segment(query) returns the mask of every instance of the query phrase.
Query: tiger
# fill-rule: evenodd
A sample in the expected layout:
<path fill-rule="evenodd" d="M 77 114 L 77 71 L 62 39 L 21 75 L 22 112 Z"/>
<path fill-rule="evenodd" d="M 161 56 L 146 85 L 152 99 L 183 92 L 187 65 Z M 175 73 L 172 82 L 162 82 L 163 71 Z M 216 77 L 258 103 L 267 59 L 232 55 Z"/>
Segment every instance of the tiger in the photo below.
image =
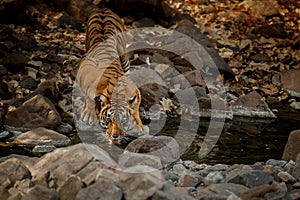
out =
<path fill-rule="evenodd" d="M 104 129 L 106 133 L 112 141 L 121 141 L 125 134 L 136 135 L 144 135 L 149 133 L 149 127 L 143 124 L 140 118 L 139 108 L 141 101 L 141 94 L 137 86 L 128 76 L 130 70 L 129 60 L 125 51 L 126 39 L 124 34 L 125 26 L 119 16 L 107 8 L 101 8 L 90 15 L 87 24 L 85 43 L 86 49 L 86 55 L 79 64 L 79 68 L 76 79 L 77 83 L 85 95 L 85 106 L 81 116 L 81 120 L 92 125 L 97 121 L 102 129 Z"/>

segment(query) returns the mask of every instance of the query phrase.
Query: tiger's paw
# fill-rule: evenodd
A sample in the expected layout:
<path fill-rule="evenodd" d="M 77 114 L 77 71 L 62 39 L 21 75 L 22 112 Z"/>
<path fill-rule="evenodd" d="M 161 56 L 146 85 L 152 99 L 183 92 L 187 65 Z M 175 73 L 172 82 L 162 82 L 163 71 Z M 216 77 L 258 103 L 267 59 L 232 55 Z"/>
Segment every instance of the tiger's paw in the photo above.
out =
<path fill-rule="evenodd" d="M 92 126 L 92 125 L 96 125 L 97 123 L 97 116 L 96 116 L 94 103 L 90 98 L 86 97 L 85 102 L 85 107 L 81 115 L 81 121 Z"/>

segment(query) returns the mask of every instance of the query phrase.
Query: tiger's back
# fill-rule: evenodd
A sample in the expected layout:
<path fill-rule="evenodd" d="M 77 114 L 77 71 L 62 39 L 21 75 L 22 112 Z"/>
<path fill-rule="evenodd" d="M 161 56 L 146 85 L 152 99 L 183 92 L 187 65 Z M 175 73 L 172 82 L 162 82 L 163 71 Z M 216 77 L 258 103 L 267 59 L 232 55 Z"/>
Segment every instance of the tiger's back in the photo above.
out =
<path fill-rule="evenodd" d="M 138 110 L 141 100 L 141 95 L 136 85 L 125 75 L 129 70 L 129 62 L 125 51 L 126 39 L 123 33 L 125 29 L 123 22 L 115 13 L 108 9 L 104 8 L 93 13 L 90 17 L 87 24 L 86 39 L 86 57 L 82 60 L 77 76 L 77 82 L 86 96 L 86 101 L 85 108 L 81 116 L 82 120 L 90 123 L 95 121 L 94 109 L 97 118 L 101 127 L 106 129 L 106 133 L 114 138 L 122 136 L 126 132 L 132 131 L 139 133 L 148 131 L 147 127 L 143 125 L 140 119 Z"/>

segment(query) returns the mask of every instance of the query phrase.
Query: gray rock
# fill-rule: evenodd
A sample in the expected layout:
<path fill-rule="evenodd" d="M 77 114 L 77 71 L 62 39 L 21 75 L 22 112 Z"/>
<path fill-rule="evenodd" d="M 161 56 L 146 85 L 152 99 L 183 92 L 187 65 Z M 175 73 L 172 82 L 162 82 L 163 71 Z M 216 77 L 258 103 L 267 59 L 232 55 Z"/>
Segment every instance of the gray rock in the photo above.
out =
<path fill-rule="evenodd" d="M 21 161 L 16 158 L 10 158 L 10 159 L 3 161 L 5 162 L 0 163 L 0 184 L 3 189 L 7 189 L 15 184 L 15 182 L 20 180 L 28 178 L 30 179 L 31 178 L 31 174 L 29 170 L 27 168 Z"/>
<path fill-rule="evenodd" d="M 51 130 L 41 127 L 37 128 L 36 128 L 24 133 L 16 137 L 15 141 L 17 144 L 24 145 L 31 147 L 33 147 L 37 145 L 46 144 L 52 144 L 57 147 L 68 146 L 71 142 L 69 138 L 52 130 Z"/>
<path fill-rule="evenodd" d="M 30 129 L 39 127 L 43 127 L 51 129 L 56 129 L 56 128 L 61 122 L 61 118 L 54 106 L 48 98 L 44 97 L 41 95 L 37 95 L 25 102 L 19 107 L 15 110 L 11 112 L 8 113 L 5 117 L 5 124 L 9 126 L 26 128 Z"/>
<path fill-rule="evenodd" d="M 156 191 L 152 198 L 152 200 L 175 200 L 173 199 L 180 200 L 195 200 L 195 198 L 187 194 L 183 193 L 175 188 L 174 189 L 165 191 Z"/>
<path fill-rule="evenodd" d="M 81 190 L 80 190 L 75 199 L 78 200 L 96 200 L 100 199 L 107 200 L 121 200 L 122 198 L 122 193 L 121 189 L 116 186 L 112 181 L 104 179 L 102 179 L 87 187 Z"/>
<path fill-rule="evenodd" d="M 266 161 L 266 165 L 270 165 L 275 166 L 282 167 L 287 164 L 287 161 L 283 160 L 280 160 L 270 159 Z"/>
<path fill-rule="evenodd" d="M 31 189 L 22 199 L 23 200 L 42 200 L 40 199 L 47 200 L 59 200 L 59 196 L 57 192 L 56 191 L 43 186 L 37 185 Z"/>
<path fill-rule="evenodd" d="M 34 147 L 32 150 L 32 152 L 38 155 L 41 155 L 39 154 L 50 152 L 56 149 L 56 148 L 52 143 L 50 140 L 48 141 L 43 141 L 43 142 L 36 145 Z"/>
<path fill-rule="evenodd" d="M 250 188 L 253 188 L 261 185 L 268 184 L 272 183 L 274 180 L 274 178 L 268 174 L 262 171 L 254 170 L 252 170 L 252 171 L 240 174 L 228 180 L 229 183 L 233 183 L 243 185 Z"/>
<path fill-rule="evenodd" d="M 58 126 L 57 131 L 58 132 L 62 134 L 67 135 L 72 133 L 73 128 L 70 124 L 62 122 L 62 124 Z"/>
<path fill-rule="evenodd" d="M 112 181 L 117 185 L 119 185 L 120 180 L 119 173 L 113 171 L 108 169 L 98 169 L 98 171 L 95 178 L 96 181 L 103 179 L 111 180 Z"/>
<path fill-rule="evenodd" d="M 121 186 L 125 196 L 125 199 L 138 200 L 145 200 L 152 196 L 159 189 L 163 186 L 163 177 L 161 171 L 159 171 L 153 168 L 146 166 L 145 166 L 139 165 L 141 166 L 136 166 L 129 168 L 126 169 L 126 171 L 121 172 L 120 176 L 120 180 Z"/>
<path fill-rule="evenodd" d="M 172 169 L 169 171 L 172 172 L 178 175 L 187 174 L 191 172 L 183 166 L 185 165 L 178 163 L 180 164 L 177 164 L 173 165 Z"/>
<path fill-rule="evenodd" d="M 284 172 L 282 171 L 277 174 L 277 175 L 282 181 L 286 182 L 295 183 L 296 181 L 296 180 L 292 175 L 287 172 Z"/>
<path fill-rule="evenodd" d="M 291 132 L 288 138 L 288 140 L 285 146 L 283 154 L 282 159 L 287 161 L 291 160 L 295 161 L 298 154 L 299 152 L 300 154 L 300 130 L 295 130 Z"/>
<path fill-rule="evenodd" d="M 133 141 L 127 146 L 125 150 L 131 152 L 136 153 L 140 153 L 157 156 L 161 161 L 162 165 L 164 166 L 173 162 L 179 159 L 180 158 L 179 147 L 179 146 L 176 140 L 171 137 L 167 136 L 149 136 L 145 137 L 141 137 Z"/>
<path fill-rule="evenodd" d="M 196 192 L 196 198 L 199 199 L 227 199 L 232 193 L 238 196 L 242 193 L 248 190 L 248 188 L 242 185 L 231 183 L 220 183 L 218 184 L 212 184 L 205 188 L 198 188 Z"/>
<path fill-rule="evenodd" d="M 291 107 L 297 110 L 300 110 L 300 102 L 292 102 L 290 105 Z"/>
<path fill-rule="evenodd" d="M 176 174 L 172 172 L 168 171 L 164 171 L 163 175 L 164 173 L 164 177 L 167 181 L 168 180 L 175 182 L 176 181 L 177 182 L 179 178 L 178 174 Z"/>
<path fill-rule="evenodd" d="M 221 183 L 224 182 L 225 176 L 224 177 L 225 173 L 226 172 L 217 171 L 213 171 L 209 173 L 203 180 L 203 182 L 205 185 L 206 186 L 213 184 Z"/>
<path fill-rule="evenodd" d="M 3 139 L 7 138 L 10 134 L 8 131 L 2 131 L 0 134 L 0 140 Z"/>

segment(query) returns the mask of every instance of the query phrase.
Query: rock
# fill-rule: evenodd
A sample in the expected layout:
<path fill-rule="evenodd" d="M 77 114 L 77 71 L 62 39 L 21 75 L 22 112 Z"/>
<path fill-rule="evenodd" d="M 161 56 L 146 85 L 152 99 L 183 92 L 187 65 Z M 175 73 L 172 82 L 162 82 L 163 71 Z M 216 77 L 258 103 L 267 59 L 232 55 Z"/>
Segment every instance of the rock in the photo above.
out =
<path fill-rule="evenodd" d="M 282 171 L 277 174 L 280 179 L 285 182 L 295 183 L 296 181 L 296 179 L 291 175 L 287 172 L 284 172 Z"/>
<path fill-rule="evenodd" d="M 59 56 L 54 54 L 47 54 L 46 58 L 45 58 L 44 62 L 49 63 L 55 63 L 59 65 L 63 65 L 64 60 Z"/>
<path fill-rule="evenodd" d="M 280 160 L 270 159 L 266 161 L 266 165 L 269 165 L 281 167 L 285 166 L 287 163 L 288 162 L 284 160 Z"/>
<path fill-rule="evenodd" d="M 227 199 L 232 193 L 238 196 L 242 193 L 250 189 L 242 185 L 231 183 L 220 183 L 218 184 L 212 184 L 205 188 L 198 188 L 196 192 L 196 199 Z"/>
<path fill-rule="evenodd" d="M 37 185 L 31 189 L 22 199 L 23 200 L 42 200 L 40 199 L 47 200 L 59 200 L 59 196 L 57 192 L 54 190 L 45 187 L 43 186 Z"/>
<path fill-rule="evenodd" d="M 59 194 L 60 198 L 60 200 L 66 200 L 75 199 L 76 196 L 79 191 L 83 188 L 83 184 L 78 176 L 72 175 L 65 181 L 65 183 L 64 184 L 60 186 L 57 190 Z"/>
<path fill-rule="evenodd" d="M 172 172 L 178 175 L 187 174 L 188 174 L 191 172 L 182 165 L 184 164 L 175 164 L 170 171 L 171 172 Z"/>
<path fill-rule="evenodd" d="M 47 129 L 42 127 L 39 127 L 22 134 L 17 137 L 16 137 L 15 141 L 17 144 L 24 145 L 31 147 L 33 147 L 36 145 L 46 143 L 50 143 L 58 147 L 66 146 L 70 145 L 71 142 L 69 138 L 52 130 Z"/>
<path fill-rule="evenodd" d="M 61 125 L 58 126 L 57 131 L 62 134 L 67 135 L 71 134 L 73 130 L 73 128 L 70 124 L 62 122 Z"/>
<path fill-rule="evenodd" d="M 176 187 L 174 190 L 160 191 L 161 190 L 156 191 L 152 198 L 152 200 L 175 200 L 173 199 L 180 200 L 194 200 L 196 199 L 187 194 L 185 194 L 180 191 L 176 190 Z"/>
<path fill-rule="evenodd" d="M 197 178 L 189 174 L 182 174 L 179 178 L 178 182 L 178 186 L 183 187 L 195 187 L 199 182 Z"/>
<path fill-rule="evenodd" d="M 7 131 L 3 131 L 1 132 L 0 133 L 0 140 L 5 139 L 11 134 Z"/>
<path fill-rule="evenodd" d="M 157 156 L 161 161 L 163 166 L 164 166 L 173 162 L 179 159 L 180 158 L 179 147 L 179 146 L 176 140 L 171 137 L 167 136 L 149 136 L 147 137 L 141 137 L 133 141 L 126 147 L 125 151 L 142 154 L 151 155 Z"/>
<path fill-rule="evenodd" d="M 37 163 L 39 159 L 40 158 L 35 157 L 31 157 L 15 154 L 10 154 L 9 156 L 1 157 L 0 159 L 0 163 L 13 158 L 17 159 L 22 162 L 25 166 L 26 168 L 31 169 L 31 167 Z"/>
<path fill-rule="evenodd" d="M 19 71 L 25 67 L 28 61 L 28 58 L 24 55 L 20 53 L 5 53 L 7 54 L 3 57 L 5 58 L 0 59 L 0 64 L 3 64 L 7 69 L 9 71 L 13 73 L 15 73 Z"/>
<path fill-rule="evenodd" d="M 165 180 L 169 180 L 175 182 L 177 182 L 179 178 L 180 177 L 176 174 L 172 172 L 168 171 L 162 171 L 164 172 L 164 176 Z"/>
<path fill-rule="evenodd" d="M 254 199 L 258 197 L 262 197 L 263 196 L 267 193 L 274 191 L 274 188 L 270 185 L 260 185 L 262 186 L 255 187 L 246 191 L 240 194 L 241 198 L 242 199 L 248 200 L 253 199 Z"/>
<path fill-rule="evenodd" d="M 165 79 L 170 76 L 173 72 L 174 74 L 174 68 L 167 64 L 157 64 L 155 67 L 155 71 L 161 76 L 163 80 L 167 80 Z"/>
<path fill-rule="evenodd" d="M 32 129 L 32 128 L 43 127 L 51 129 L 56 129 L 56 128 L 61 122 L 61 118 L 54 106 L 49 99 L 41 95 L 37 95 L 25 102 L 19 107 L 15 110 L 11 112 L 8 113 L 5 117 L 5 124 L 9 126 L 16 127 Z"/>
<path fill-rule="evenodd" d="M 56 22 L 56 26 L 60 27 L 64 27 L 64 26 L 68 25 L 74 28 L 75 28 L 80 25 L 79 19 L 78 21 L 75 17 L 68 15 L 67 16 L 64 12 L 64 16 L 63 14 L 60 18 L 58 18 Z"/>
<path fill-rule="evenodd" d="M 203 180 L 203 182 L 205 185 L 206 186 L 213 184 L 215 184 L 219 183 L 224 182 L 225 177 L 224 176 L 225 173 L 224 172 L 216 171 L 212 171 L 214 172 L 210 172 Z"/>
<path fill-rule="evenodd" d="M 26 78 L 20 82 L 20 86 L 25 89 L 33 90 L 34 89 L 37 87 L 37 81 L 34 79 L 30 77 L 29 77 L 27 78 Z"/>
<path fill-rule="evenodd" d="M 162 167 L 161 161 L 159 157 L 156 156 L 139 153 L 134 153 L 127 151 L 124 152 L 124 153 L 120 155 L 118 162 L 119 166 L 122 168 L 126 168 L 138 165 L 145 165 L 151 167 L 155 169 L 161 169 Z"/>
<path fill-rule="evenodd" d="M 120 181 L 119 174 L 120 173 L 117 173 L 111 170 L 107 169 L 98 169 L 98 171 L 95 178 L 96 181 L 100 180 L 105 179 L 113 181 L 116 185 L 118 185 Z"/>
<path fill-rule="evenodd" d="M 47 186 L 50 181 L 53 180 L 55 185 L 57 185 L 57 188 L 61 187 L 65 182 L 71 175 L 76 175 L 83 180 L 92 173 L 97 173 L 97 168 L 112 168 L 116 166 L 115 162 L 100 148 L 96 145 L 79 143 L 75 145 L 64 148 L 59 148 L 51 152 L 44 155 L 31 169 L 32 174 L 34 183 L 42 185 Z M 97 175 L 96 174 L 93 175 L 93 181 Z M 51 165 L 48 164 L 51 163 Z"/>
<path fill-rule="evenodd" d="M 172 78 L 172 82 L 173 86 L 178 85 L 180 85 L 180 88 L 183 89 L 189 88 L 193 86 L 204 86 L 206 85 L 204 81 L 201 76 L 200 72 L 197 70 L 192 70 L 194 71 L 189 71 L 182 74 L 180 74 Z"/>
<path fill-rule="evenodd" d="M 235 176 L 228 180 L 228 183 L 233 183 L 243 185 L 250 188 L 253 188 L 261 185 L 268 184 L 272 183 L 274 180 L 274 178 L 270 175 L 262 171 L 256 170 L 251 170 L 253 171 L 243 173 Z"/>
<path fill-rule="evenodd" d="M 234 74 L 232 70 L 226 63 L 219 55 L 217 51 L 213 46 L 212 44 L 206 37 L 191 21 L 184 19 L 179 22 L 175 28 L 175 30 L 184 34 L 185 34 L 190 37 L 196 41 L 202 46 L 212 59 L 214 63 L 215 63 L 218 69 L 221 73 L 224 73 L 229 76 L 233 76 Z M 211 61 L 209 57 L 205 57 L 204 54 L 201 56 L 204 66 L 211 66 Z"/>
<path fill-rule="evenodd" d="M 149 111 L 151 107 L 156 105 L 160 103 L 160 101 L 163 97 L 167 97 L 169 96 L 167 87 L 160 85 L 156 83 L 148 83 L 150 84 L 143 85 L 143 86 L 139 88 L 142 96 L 143 97 L 141 101 L 141 107 L 144 107 L 145 110 Z"/>
<path fill-rule="evenodd" d="M 145 200 L 152 196 L 158 190 L 163 186 L 163 177 L 161 171 L 159 171 L 153 168 L 146 166 L 139 165 L 132 167 L 128 168 L 120 174 L 120 181 L 121 187 L 124 193 L 125 199 L 138 200 Z"/>
<path fill-rule="evenodd" d="M 180 104 L 194 105 L 195 102 L 197 102 L 197 99 L 203 97 L 207 97 L 206 91 L 205 88 L 197 86 L 195 86 L 191 88 L 187 88 L 183 90 L 177 90 L 179 91 L 175 92 L 175 95 L 178 100 Z M 193 100 L 192 97 L 195 97 Z"/>
<path fill-rule="evenodd" d="M 48 63 L 42 63 L 42 66 L 38 69 L 45 72 L 50 72 L 52 70 L 52 66 Z"/>
<path fill-rule="evenodd" d="M 295 161 L 297 156 L 300 152 L 300 130 L 295 130 L 291 132 L 288 138 L 288 140 L 285 146 L 283 154 L 282 159 L 287 161 L 291 160 Z"/>
<path fill-rule="evenodd" d="M 155 21 L 153 19 L 145 17 L 146 18 L 143 18 L 139 20 L 134 22 L 133 25 L 134 26 L 138 28 L 145 27 L 154 27 L 155 23 Z"/>
<path fill-rule="evenodd" d="M 14 184 L 14 188 L 12 189 L 16 189 L 19 193 L 24 194 L 28 193 L 34 185 L 32 181 L 29 179 L 23 179 L 19 181 L 15 181 L 17 182 Z M 13 195 L 13 194 L 11 191 L 10 193 Z"/>
<path fill-rule="evenodd" d="M 252 91 L 246 95 L 242 96 L 239 97 L 236 101 L 232 103 L 230 107 L 233 112 L 234 115 L 239 116 L 249 117 L 268 118 L 277 118 L 274 114 L 270 109 L 267 104 L 263 99 L 256 91 Z"/>
<path fill-rule="evenodd" d="M 262 53 L 258 54 L 257 54 L 250 57 L 250 59 L 258 63 L 262 62 L 266 62 L 270 61 L 270 57 L 266 54 Z"/>
<path fill-rule="evenodd" d="M 269 16 L 278 15 L 279 13 L 279 6 L 278 1 L 274 0 L 256 1 L 258 0 L 246 0 L 242 2 L 237 6 L 242 10 L 240 11 L 245 11 L 252 15 L 254 15 L 254 17 L 258 17 Z"/>
<path fill-rule="evenodd" d="M 292 173 L 293 177 L 299 180 L 300 178 L 300 152 L 297 156 L 296 161 L 295 168 L 294 168 Z"/>
<path fill-rule="evenodd" d="M 286 37 L 286 35 L 284 29 L 284 24 L 282 23 L 272 23 L 274 24 L 269 24 L 261 26 L 256 28 L 255 32 L 256 34 L 260 34 L 268 38 L 282 38 Z M 268 57 L 266 57 L 268 61 L 271 59 Z"/>
<path fill-rule="evenodd" d="M 293 102 L 290 104 L 290 108 L 291 107 L 297 110 L 300 110 L 300 102 Z"/>
<path fill-rule="evenodd" d="M 57 100 L 59 96 L 59 92 L 56 84 L 57 82 L 56 78 L 53 78 L 49 79 L 40 83 L 38 86 L 38 87 L 34 92 L 35 94 L 39 94 L 44 96 L 51 100 L 53 102 L 57 102 Z"/>
<path fill-rule="evenodd" d="M 122 193 L 121 189 L 116 186 L 112 181 L 104 179 L 102 179 L 91 185 L 81 190 L 77 195 L 75 199 L 78 200 L 92 200 L 105 199 L 110 200 L 108 199 L 115 200 L 121 200 L 122 198 Z"/>
<path fill-rule="evenodd" d="M 7 84 L 1 81 L 0 84 L 0 93 L 1 99 L 6 100 L 11 98 L 12 96 L 8 89 L 8 88 Z"/>
<path fill-rule="evenodd" d="M 0 76 L 6 75 L 7 73 L 7 69 L 2 65 L 0 65 Z"/>
<path fill-rule="evenodd" d="M 12 158 L 0 163 L 0 185 L 2 189 L 7 189 L 15 184 L 16 181 L 28 178 L 30 179 L 31 178 L 31 174 L 30 172 L 27 168 L 21 161 L 16 158 Z"/>
<path fill-rule="evenodd" d="M 48 141 L 43 141 L 43 142 L 36 145 L 34 147 L 32 150 L 32 153 L 39 155 L 43 154 L 44 153 L 50 152 L 56 149 L 56 148 L 49 139 Z"/>
<path fill-rule="evenodd" d="M 300 79 L 299 81 L 300 74 L 300 70 L 298 69 L 292 69 L 290 70 L 286 70 L 281 72 L 280 75 L 281 84 L 284 89 L 288 90 L 291 95 L 294 96 L 300 97 Z"/>

